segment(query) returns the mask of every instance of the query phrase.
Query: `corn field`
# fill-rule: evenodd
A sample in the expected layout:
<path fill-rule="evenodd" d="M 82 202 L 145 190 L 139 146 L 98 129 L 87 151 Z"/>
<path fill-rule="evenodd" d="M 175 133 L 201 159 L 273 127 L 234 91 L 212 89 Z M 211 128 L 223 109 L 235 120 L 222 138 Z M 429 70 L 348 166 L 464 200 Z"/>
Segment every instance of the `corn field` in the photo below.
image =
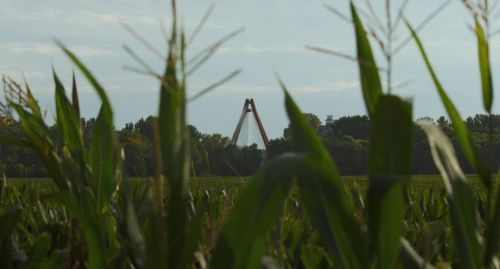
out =
<path fill-rule="evenodd" d="M 173 25 L 169 35 L 165 72 L 155 76 L 160 83 L 158 118 L 154 126 L 156 173 L 152 179 L 130 179 L 122 176 L 123 148 L 124 143 L 141 143 L 131 138 L 117 139 L 113 124 L 114 115 L 106 92 L 95 77 L 76 56 L 60 42 L 55 42 L 92 85 L 102 102 L 93 131 L 89 151 L 83 146 L 77 86 L 75 80 L 68 95 L 54 70 L 56 123 L 59 136 L 63 137 L 62 154 L 57 153 L 57 146 L 44 121 L 45 116 L 27 83 L 24 87 L 10 79 L 5 82 L 7 103 L 1 106 L 3 114 L 19 116 L 25 135 L 23 139 L 0 137 L 0 142 L 31 148 L 51 174 L 51 179 L 38 181 L 2 178 L 0 196 L 0 268 L 498 268 L 500 247 L 500 200 L 497 196 L 499 186 L 491 173 L 492 162 L 482 159 L 457 109 L 451 101 L 435 73 L 416 32 L 400 13 L 394 22 L 387 16 L 386 40 L 378 40 L 389 67 L 383 71 L 375 61 L 368 34 L 372 34 L 372 27 L 365 28 L 354 4 L 350 4 L 351 17 L 346 19 L 353 24 L 362 92 L 372 127 L 369 144 L 367 178 L 342 177 L 317 135 L 281 81 L 285 106 L 293 135 L 293 151 L 270 160 L 252 178 L 218 179 L 190 179 L 189 138 L 186 123 L 186 105 L 236 75 L 238 70 L 190 99 L 186 98 L 186 78 L 213 54 L 223 41 L 210 46 L 194 59 L 185 60 L 187 46 L 191 41 L 177 24 L 175 1 L 173 1 Z M 462 150 L 478 174 L 466 178 L 458 165 L 453 146 L 438 126 L 426 121 L 419 122 L 428 136 L 433 158 L 441 177 L 411 177 L 413 101 L 391 94 L 391 60 L 399 48 L 393 45 L 393 28 L 400 22 L 407 27 L 423 58 L 450 119 Z M 489 5 L 464 3 L 473 15 L 484 109 L 490 115 L 493 99 L 493 87 L 489 59 Z M 382 88 L 381 74 L 387 75 L 386 89 Z M 494 131 L 490 127 L 490 142 Z"/>

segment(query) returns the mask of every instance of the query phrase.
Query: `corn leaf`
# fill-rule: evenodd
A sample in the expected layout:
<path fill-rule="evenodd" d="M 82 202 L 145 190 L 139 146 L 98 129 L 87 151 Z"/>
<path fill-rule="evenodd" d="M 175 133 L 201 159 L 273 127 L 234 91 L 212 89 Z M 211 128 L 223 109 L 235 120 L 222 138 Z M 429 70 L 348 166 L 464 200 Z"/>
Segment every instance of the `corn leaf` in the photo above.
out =
<path fill-rule="evenodd" d="M 492 212 L 492 216 L 493 216 L 488 224 L 487 229 L 487 238 L 485 256 L 484 261 L 484 265 L 489 266 L 492 262 L 492 260 L 496 254 L 497 255 L 500 250 L 500 200 L 500 170 L 497 175 L 496 196 L 494 200 L 494 208 Z"/>
<path fill-rule="evenodd" d="M 96 223 L 92 222 L 84 213 L 83 209 L 78 203 L 76 198 L 69 193 L 64 191 L 63 191 L 45 196 L 45 200 L 53 202 L 61 205 L 65 207 L 77 220 L 81 228 L 86 240 L 87 248 L 89 251 L 88 264 L 88 268 L 95 269 L 106 268 L 106 263 L 104 251 L 98 231 L 98 228 L 96 227 Z"/>
<path fill-rule="evenodd" d="M 354 5 L 351 1 L 351 11 L 355 29 L 357 53 L 361 84 L 366 107 L 370 118 L 372 118 L 375 112 L 375 105 L 379 96 L 382 95 L 382 88 L 378 70 L 375 61 L 367 34 L 357 13 Z"/>
<path fill-rule="evenodd" d="M 50 249 L 52 239 L 51 235 L 45 232 L 36 237 L 34 244 L 29 255 L 28 259 L 22 268 L 44 268 L 45 263 L 47 259 L 47 255 Z"/>
<path fill-rule="evenodd" d="M 176 242 L 169 248 L 168 259 L 170 268 L 178 268 L 183 251 L 189 218 L 188 214 L 189 194 L 187 187 L 189 176 L 190 163 L 189 144 L 189 138 L 186 121 L 186 115 L 185 84 L 177 79 L 177 56 L 175 48 L 178 45 L 176 40 L 176 23 L 174 23 L 171 38 L 169 42 L 169 50 L 166 69 L 163 78 L 164 83 L 162 83 L 160 91 L 160 103 L 158 121 L 161 149 L 161 154 L 163 161 L 163 171 L 168 179 L 170 186 L 170 195 L 166 210 L 170 220 L 166 223 L 167 227 L 168 242 Z M 184 48 L 184 44 L 180 44 L 180 53 L 182 57 Z"/>
<path fill-rule="evenodd" d="M 465 123 L 462 119 L 458 111 L 444 90 L 435 73 L 429 61 L 422 44 L 419 39 L 416 33 L 407 21 L 406 23 L 416 42 L 433 80 L 437 90 L 446 109 L 452 123 L 453 129 L 462 149 L 470 164 L 478 173 L 484 185 L 489 189 L 491 188 L 491 172 L 485 167 L 478 150 L 471 136 Z"/>
<path fill-rule="evenodd" d="M 304 154 L 286 153 L 277 157 L 270 161 L 261 168 L 254 177 L 251 182 L 238 198 L 229 214 L 228 219 L 218 239 L 209 268 L 256 268 L 260 267 L 262 256 L 264 252 L 264 241 L 266 232 L 270 229 L 281 210 L 286 194 L 287 196 L 292 179 L 296 172 L 296 168 L 304 161 Z"/>
<path fill-rule="evenodd" d="M 24 139 L 20 139 L 4 136 L 0 135 L 0 143 L 3 143 L 15 145 L 23 147 L 31 147 L 31 144 L 27 141 Z"/>
<path fill-rule="evenodd" d="M 308 165 L 299 166 L 298 182 L 301 196 L 312 224 L 319 232 L 328 249 L 333 252 L 339 264 L 346 268 L 368 268 L 368 258 L 365 248 L 365 243 L 362 237 L 359 224 L 354 216 L 346 195 L 343 182 L 334 163 L 314 130 L 288 93 L 284 85 L 280 82 L 285 94 L 285 105 L 291 122 L 293 138 L 292 145 L 295 152 L 302 152 L 307 154 L 306 161 Z"/>
<path fill-rule="evenodd" d="M 22 211 L 19 206 L 13 206 L 11 207 L 10 207 L 4 212 L 0 215 L 0 247 L 2 247 L 2 242 L 3 244 L 4 239 L 11 235 L 11 234 L 20 218 L 22 213 Z"/>
<path fill-rule="evenodd" d="M 402 238 L 400 240 L 400 250 L 402 263 L 405 269 L 419 269 L 423 268 L 434 269 L 435 267 L 429 264 L 425 264 L 425 262 L 423 258 L 419 256 L 419 254 L 413 249 L 411 245 L 406 239 Z"/>
<path fill-rule="evenodd" d="M 398 259 L 399 239 L 403 231 L 404 184 L 408 182 L 411 173 L 412 141 L 413 122 L 412 117 L 412 104 L 396 96 L 385 95 L 379 97 L 372 122 L 369 147 L 369 163 L 368 174 L 370 182 L 368 197 L 368 204 L 369 226 L 372 239 L 372 249 L 378 256 L 381 268 L 394 268 Z"/>
<path fill-rule="evenodd" d="M 59 131 L 70 151 L 74 155 L 80 157 L 82 161 L 86 158 L 82 155 L 85 151 L 83 147 L 83 143 L 80 136 L 80 123 L 74 110 L 72 105 L 68 99 L 65 92 L 64 87 L 60 81 L 54 69 L 53 74 L 56 87 L 56 108 L 57 120 L 58 122 L 57 127 Z"/>
<path fill-rule="evenodd" d="M 137 214 L 133 204 L 129 181 L 125 178 L 122 183 L 123 189 L 123 220 L 119 227 L 121 237 L 125 240 L 121 240 L 123 245 L 127 251 L 130 260 L 134 267 L 139 268 L 144 268 L 145 264 L 145 254 L 146 248 L 145 243 L 142 236 L 142 231 L 139 223 L 138 222 Z"/>
<path fill-rule="evenodd" d="M 483 99 L 484 106 L 487 112 L 491 113 L 491 109 L 493 98 L 493 86 L 489 58 L 489 50 L 488 43 L 485 37 L 485 34 L 481 25 L 478 20 L 477 16 L 475 16 L 475 21 L 476 31 L 478 46 L 478 54 L 480 74 L 482 87 Z"/>
<path fill-rule="evenodd" d="M 448 198 L 450 209 L 450 216 L 456 250 L 458 254 L 459 260 L 463 268 L 482 268 L 483 248 L 483 240 L 481 235 L 479 222 L 476 211 L 476 199 L 472 189 L 461 169 L 456 158 L 453 146 L 447 137 L 438 126 L 429 122 L 421 124 L 428 137 L 431 148 L 433 159 L 443 178 Z"/>

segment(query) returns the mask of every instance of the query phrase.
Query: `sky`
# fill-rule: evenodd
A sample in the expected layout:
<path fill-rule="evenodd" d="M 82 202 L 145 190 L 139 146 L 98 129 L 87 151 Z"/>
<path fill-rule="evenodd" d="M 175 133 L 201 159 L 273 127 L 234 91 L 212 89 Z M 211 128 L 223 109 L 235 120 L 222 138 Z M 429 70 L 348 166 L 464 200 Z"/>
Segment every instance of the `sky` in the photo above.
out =
<path fill-rule="evenodd" d="M 289 121 L 284 106 L 284 95 L 274 74 L 278 74 L 303 112 L 315 114 L 324 122 L 328 114 L 337 117 L 366 114 L 360 87 L 358 68 L 354 61 L 305 49 L 306 45 L 321 47 L 354 56 L 356 52 L 353 25 L 343 20 L 322 6 L 327 3 L 349 16 L 349 2 L 345 0 L 314 1 L 280 0 L 230 0 L 210 1 L 178 0 L 178 15 L 189 37 L 211 4 L 216 4 L 213 13 L 187 52 L 188 59 L 202 49 L 243 26 L 244 32 L 226 43 L 207 63 L 188 78 L 187 93 L 190 97 L 239 68 L 244 71 L 229 82 L 188 105 L 188 123 L 195 126 L 203 133 L 219 133 L 225 136 L 232 136 L 246 98 L 254 98 L 263 125 L 269 138 L 281 137 Z M 68 46 L 91 71 L 108 92 L 115 114 L 115 124 L 117 129 L 148 115 L 156 115 L 158 110 L 159 82 L 153 78 L 125 70 L 124 65 L 140 67 L 122 47 L 127 45 L 159 73 L 164 72 L 164 63 L 121 26 L 119 22 L 124 22 L 139 33 L 160 51 L 166 52 L 166 44 L 159 26 L 161 20 L 170 30 L 171 12 L 169 1 L 136 0 L 82 1 L 13 1 L 1 0 L 0 5 L 0 73 L 21 82 L 24 75 L 34 94 L 40 101 L 42 107 L 54 107 L 54 84 L 52 74 L 52 66 L 68 90 L 71 85 L 71 74 L 75 67 L 55 44 L 54 37 Z M 477 59 L 476 39 L 467 27 L 473 20 L 460 1 L 455 0 L 418 34 L 442 84 L 464 118 L 484 112 Z M 426 116 L 436 119 L 446 113 L 415 43 L 412 39 L 393 59 L 393 85 L 408 84 L 394 89 L 394 94 L 413 99 L 415 119 Z M 81 116 L 87 118 L 96 117 L 101 103 L 95 92 L 78 70 L 75 70 L 80 98 Z M 417 26 L 444 1 L 440 0 L 414 0 L 409 2 L 404 15 L 413 26 Z M 491 39 L 491 61 L 494 79 L 499 62 L 497 36 Z M 396 31 L 396 46 L 410 34 L 402 22 Z M 385 0 L 371 0 L 380 18 L 385 20 Z M 386 63 L 375 40 L 371 40 L 378 65 L 385 68 Z M 393 17 L 397 14 L 401 1 L 392 1 Z M 361 9 L 368 10 L 364 1 L 354 1 Z M 493 113 L 500 113 L 500 108 L 494 101 Z M 500 24 L 492 23 L 493 30 Z M 363 23 L 370 24 L 363 16 Z M 49 116 L 46 122 L 53 124 Z M 385 72 L 380 75 L 385 80 Z"/>

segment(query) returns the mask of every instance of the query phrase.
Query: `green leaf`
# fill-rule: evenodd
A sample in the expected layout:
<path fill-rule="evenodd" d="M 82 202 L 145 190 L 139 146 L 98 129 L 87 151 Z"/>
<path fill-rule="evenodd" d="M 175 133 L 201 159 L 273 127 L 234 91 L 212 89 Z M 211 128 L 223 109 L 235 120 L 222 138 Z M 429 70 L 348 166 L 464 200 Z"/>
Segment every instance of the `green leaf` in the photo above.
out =
<path fill-rule="evenodd" d="M 407 240 L 401 237 L 400 242 L 400 250 L 401 258 L 403 265 L 405 269 L 419 269 L 424 268 L 433 269 L 436 268 L 428 263 L 426 265 L 425 262 L 423 258 L 419 256 L 419 254 L 415 251 Z"/>
<path fill-rule="evenodd" d="M 65 207 L 77 220 L 79 224 L 86 239 L 87 248 L 89 252 L 88 264 L 88 268 L 96 269 L 105 268 L 106 266 L 105 254 L 98 231 L 98 228 L 96 224 L 90 221 L 90 220 L 84 213 L 83 209 L 78 203 L 76 198 L 69 193 L 64 191 L 60 191 L 60 192 L 52 194 L 47 195 L 44 199 L 52 202 L 57 203 Z"/>
<path fill-rule="evenodd" d="M 15 145 L 23 147 L 31 147 L 31 144 L 27 141 L 23 139 L 20 139 L 9 137 L 4 136 L 0 135 L 0 143 L 3 143 Z"/>
<path fill-rule="evenodd" d="M 88 69 L 82 64 L 78 58 L 59 41 L 55 40 L 56 43 L 80 70 L 85 76 L 96 91 L 102 101 L 102 105 L 98 116 L 95 125 L 92 135 L 90 149 L 90 162 L 92 170 L 93 182 L 93 190 L 98 193 L 101 207 L 108 203 L 114 188 L 114 181 L 113 166 L 108 164 L 113 164 L 113 147 L 114 143 L 113 138 L 113 114 L 110 102 L 103 87 L 97 81 Z M 73 108 L 73 115 L 76 115 Z"/>
<path fill-rule="evenodd" d="M 184 78 L 180 80 L 177 77 L 178 52 L 180 52 L 181 68 L 184 64 L 182 57 L 185 46 L 181 39 L 180 45 L 177 41 L 176 24 L 174 21 L 172 28 L 172 33 L 169 43 L 169 50 L 166 69 L 163 78 L 163 82 L 160 89 L 160 103 L 158 119 L 158 126 L 161 148 L 163 171 L 169 181 L 170 191 L 169 201 L 166 205 L 166 213 L 169 217 L 169 221 L 166 223 L 167 229 L 167 239 L 169 243 L 176 241 L 169 248 L 168 257 L 169 267 L 176 268 L 180 266 L 179 264 L 184 247 L 186 235 L 186 228 L 189 222 L 188 206 L 189 202 L 189 192 L 187 186 L 189 178 L 190 161 L 189 144 L 189 135 L 186 122 L 186 108 L 185 85 Z"/>
<path fill-rule="evenodd" d="M 197 212 L 198 212 L 193 220 L 190 224 L 181 258 L 179 263 L 182 268 L 187 268 L 194 259 L 194 254 L 197 250 L 199 242 L 199 240 L 202 235 L 203 226 L 205 218 L 205 213 L 202 208 L 198 208 Z"/>
<path fill-rule="evenodd" d="M 351 12 L 355 29 L 357 53 L 361 84 L 366 107 L 370 118 L 372 118 L 375 112 L 375 107 L 378 97 L 382 95 L 382 88 L 378 70 L 375 61 L 367 34 L 357 13 L 354 5 L 351 1 Z"/>
<path fill-rule="evenodd" d="M 312 244 L 305 244 L 302 246 L 301 259 L 306 269 L 317 269 L 322 268 L 320 264 L 322 259 L 325 254 L 325 250 L 318 246 L 316 246 Z"/>
<path fill-rule="evenodd" d="M 279 81 L 285 93 L 285 104 L 291 124 L 293 138 L 292 143 L 295 152 L 307 153 L 306 161 L 308 165 L 299 166 L 298 182 L 301 196 L 312 224 L 319 232 L 328 249 L 333 252 L 339 264 L 346 268 L 368 268 L 368 256 L 366 252 L 365 242 L 362 236 L 360 226 L 353 213 L 351 205 L 348 201 L 343 182 L 334 163 L 307 119 L 298 108 L 281 81 Z"/>
<path fill-rule="evenodd" d="M 125 177 L 122 184 L 123 188 L 122 196 L 123 194 L 123 215 L 124 219 L 120 225 L 120 232 L 122 240 L 121 241 L 124 247 L 126 248 L 129 258 L 134 266 L 134 267 L 139 268 L 143 268 L 145 264 L 145 255 L 146 247 L 144 241 L 142 237 L 142 231 L 137 219 L 137 215 L 134 207 L 131 195 L 130 185 L 127 179 Z"/>
<path fill-rule="evenodd" d="M 111 110 L 111 106 L 108 98 L 105 92 L 105 91 L 86 67 L 80 62 L 78 58 L 59 41 L 55 40 L 56 43 L 71 60 L 82 72 L 94 88 L 99 96 L 103 104 L 104 109 L 112 111 Z"/>
<path fill-rule="evenodd" d="M 113 144 L 114 146 L 113 125 L 112 112 L 104 107 L 103 105 L 96 120 L 94 129 L 92 133 L 90 148 L 90 165 L 92 169 L 92 175 L 93 181 L 92 183 L 93 189 L 99 196 L 100 206 L 101 208 L 108 203 L 114 190 L 113 157 Z"/>
<path fill-rule="evenodd" d="M 64 87 L 60 81 L 54 69 L 53 71 L 53 75 L 56 86 L 56 92 L 55 90 L 56 100 L 57 128 L 59 131 L 70 151 L 74 155 L 78 155 L 82 161 L 86 159 L 85 154 L 84 156 L 85 151 L 83 145 L 80 134 L 80 123 L 74 110 L 72 105 L 67 97 L 65 92 Z"/>
<path fill-rule="evenodd" d="M 404 188 L 410 177 L 412 160 L 412 134 L 413 130 L 412 111 L 412 104 L 396 96 L 385 95 L 379 97 L 372 120 L 369 148 L 369 170 L 368 174 L 370 182 L 368 196 L 368 205 L 369 225 L 372 242 L 372 249 L 378 256 L 381 268 L 394 268 L 398 260 L 399 238 L 403 232 L 404 200 Z"/>
<path fill-rule="evenodd" d="M 478 52 L 479 66 L 481 79 L 483 98 L 484 106 L 487 112 L 490 113 L 493 99 L 493 86 L 490 67 L 489 56 L 489 51 L 488 42 L 485 37 L 485 34 L 481 25 L 478 20 L 477 16 L 476 14 L 475 19 L 476 32 L 478 45 Z"/>
<path fill-rule="evenodd" d="M 482 268 L 483 240 L 481 234 L 479 222 L 476 210 L 476 199 L 472 189 L 461 169 L 456 158 L 453 146 L 447 137 L 438 126 L 429 122 L 423 122 L 421 124 L 428 137 L 434 162 L 441 173 L 447 193 L 450 209 L 450 216 L 455 246 L 461 265 L 465 268 Z"/>
<path fill-rule="evenodd" d="M 492 217 L 487 225 L 487 238 L 484 265 L 489 266 L 492 262 L 492 260 L 496 254 L 497 255 L 500 250 L 500 228 L 499 230 L 500 224 L 500 170 L 497 175 L 497 179 L 496 196 L 494 199 L 494 208 L 492 212 Z"/>
<path fill-rule="evenodd" d="M 478 173 L 482 181 L 486 188 L 491 189 L 491 173 L 484 165 L 478 150 L 469 132 L 466 124 L 462 119 L 458 111 L 444 90 L 435 73 L 429 61 L 422 44 L 417 35 L 408 22 L 406 23 L 416 42 L 433 80 L 437 90 L 446 109 L 452 123 L 453 129 L 462 149 L 470 164 Z"/>
<path fill-rule="evenodd" d="M 20 206 L 13 206 L 11 207 L 10 207 L 4 212 L 0 215 L 0 248 L 2 243 L 6 237 L 10 236 L 16 226 L 16 225 L 20 218 L 22 213 L 22 210 L 18 207 Z"/>
<path fill-rule="evenodd" d="M 50 249 L 52 239 L 51 235 L 45 232 L 36 237 L 34 244 L 30 251 L 28 259 L 22 268 L 42 268 L 43 263 L 47 260 L 47 254 Z"/>
<path fill-rule="evenodd" d="M 264 251 L 264 241 L 266 232 L 271 228 L 280 212 L 284 201 L 297 167 L 304 161 L 304 154 L 289 153 L 285 153 L 273 159 L 266 164 L 259 170 L 250 183 L 242 192 L 229 214 L 228 219 L 219 236 L 209 268 L 256 268 L 260 267 L 262 255 Z"/>

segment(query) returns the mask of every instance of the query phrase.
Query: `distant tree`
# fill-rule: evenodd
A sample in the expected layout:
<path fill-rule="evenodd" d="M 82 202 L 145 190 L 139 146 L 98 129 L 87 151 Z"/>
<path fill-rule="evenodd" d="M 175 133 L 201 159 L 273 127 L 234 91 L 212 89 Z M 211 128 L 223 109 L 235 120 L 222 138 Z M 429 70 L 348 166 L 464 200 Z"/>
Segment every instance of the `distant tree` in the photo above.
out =
<path fill-rule="evenodd" d="M 147 138 L 152 143 L 154 143 L 153 125 L 153 121 L 155 121 L 157 117 L 151 115 L 146 118 L 147 119 L 142 118 L 137 121 L 134 125 L 134 130 L 138 131 Z"/>
<path fill-rule="evenodd" d="M 84 119 L 86 118 L 81 118 L 82 127 L 82 131 L 83 137 L 84 147 L 88 149 L 90 148 L 90 143 L 93 130 L 95 126 L 96 119 L 95 118 L 91 118 L 88 120 Z"/>
<path fill-rule="evenodd" d="M 270 160 L 282 153 L 288 152 L 292 151 L 292 144 L 291 139 L 290 137 L 286 138 L 282 137 L 281 138 L 271 139 L 267 148 L 267 159 L 265 160 Z"/>
<path fill-rule="evenodd" d="M 370 119 L 365 115 L 361 116 L 357 115 L 353 116 L 342 117 L 338 119 L 334 120 L 332 128 L 332 135 L 340 139 L 344 136 L 350 136 L 354 139 L 368 140 L 370 135 L 370 130 L 371 126 L 370 123 Z"/>
<path fill-rule="evenodd" d="M 468 117 L 465 121 L 470 132 L 489 132 L 489 122 L 490 120 L 489 115 L 483 114 L 477 114 L 473 117 Z M 491 116 L 492 118 L 493 128 L 495 132 L 496 132 L 500 131 L 500 115 L 496 114 L 492 114 Z"/>
<path fill-rule="evenodd" d="M 304 113 L 302 114 L 306 117 L 313 128 L 314 130 L 318 131 L 319 127 L 322 123 L 320 119 L 315 115 L 311 113 Z M 291 126 L 292 123 L 290 122 L 287 128 L 284 129 L 283 137 L 286 138 L 292 137 Z"/>
<path fill-rule="evenodd" d="M 125 129 L 127 131 L 133 131 L 134 129 L 134 124 L 130 122 L 131 123 L 126 123 L 125 126 L 124 130 Z"/>

